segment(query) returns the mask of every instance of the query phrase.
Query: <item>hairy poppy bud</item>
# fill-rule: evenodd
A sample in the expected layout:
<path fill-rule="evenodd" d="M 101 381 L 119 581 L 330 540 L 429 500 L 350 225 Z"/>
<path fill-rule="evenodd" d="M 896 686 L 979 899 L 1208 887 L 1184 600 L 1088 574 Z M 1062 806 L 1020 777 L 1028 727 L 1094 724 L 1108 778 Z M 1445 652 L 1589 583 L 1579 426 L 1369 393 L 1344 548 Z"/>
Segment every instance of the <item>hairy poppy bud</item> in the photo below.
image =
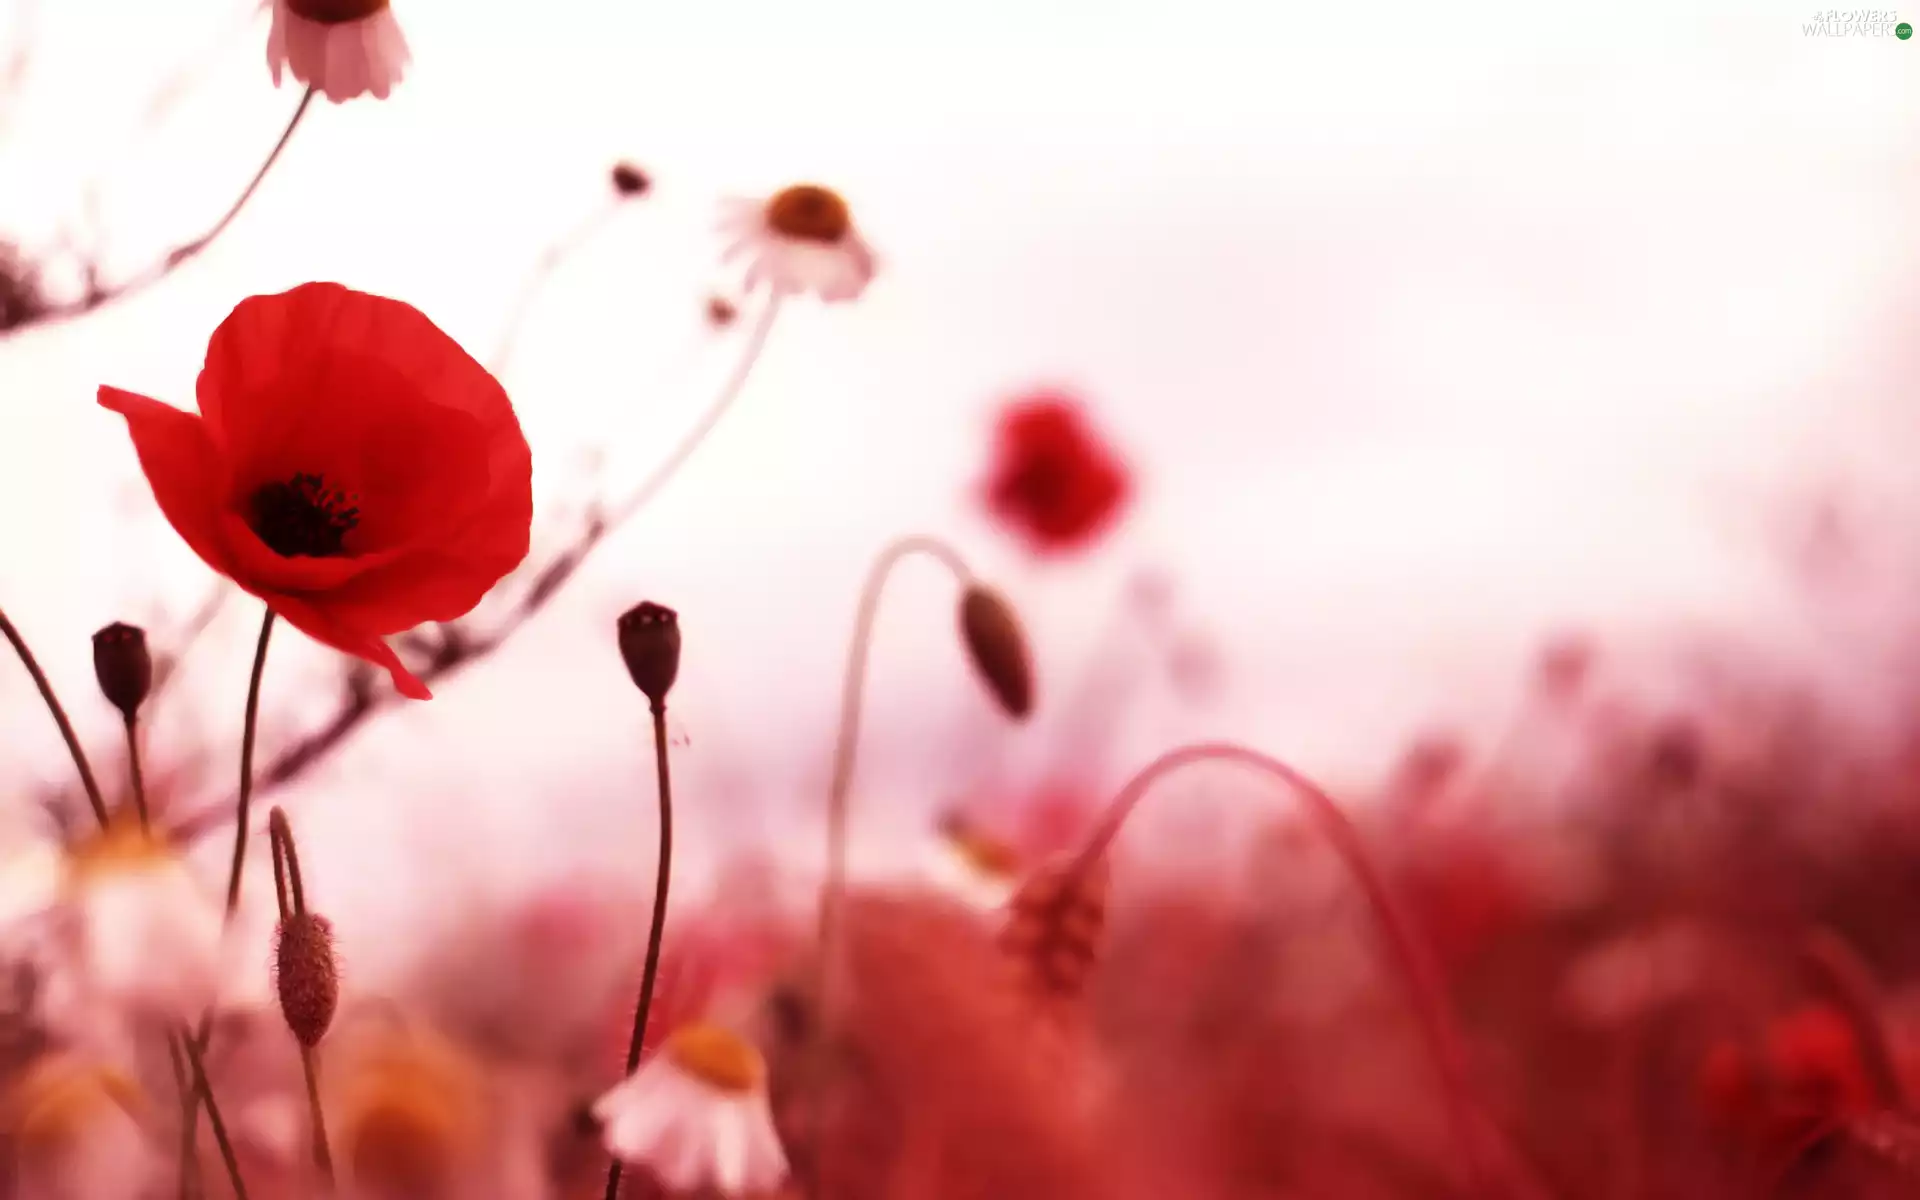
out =
<path fill-rule="evenodd" d="M 681 650 L 681 637 L 675 610 L 650 602 L 643 602 L 620 616 L 617 627 L 620 652 L 633 681 L 654 706 L 662 706 L 677 677 Z"/>
<path fill-rule="evenodd" d="M 144 630 L 140 627 L 122 623 L 113 623 L 93 634 L 93 656 L 96 679 L 103 694 L 128 720 L 132 720 L 150 692 L 153 678 L 153 665 Z"/>
<path fill-rule="evenodd" d="M 1014 719 L 1021 720 L 1030 715 L 1034 702 L 1033 674 L 1027 639 L 1010 604 L 995 591 L 979 584 L 971 584 L 964 590 L 959 611 L 960 631 L 970 660 L 1003 710 Z"/>
<path fill-rule="evenodd" d="M 623 198 L 633 198 L 641 196 L 651 189 L 651 181 L 647 174 L 638 166 L 630 162 L 620 162 L 613 167 L 610 178 L 616 194 Z"/>
<path fill-rule="evenodd" d="M 284 1019 L 298 1042 L 309 1048 L 316 1046 L 327 1032 L 337 1008 L 339 989 L 331 926 L 327 919 L 308 912 L 295 912 L 279 924 L 274 963 L 274 981 Z"/>

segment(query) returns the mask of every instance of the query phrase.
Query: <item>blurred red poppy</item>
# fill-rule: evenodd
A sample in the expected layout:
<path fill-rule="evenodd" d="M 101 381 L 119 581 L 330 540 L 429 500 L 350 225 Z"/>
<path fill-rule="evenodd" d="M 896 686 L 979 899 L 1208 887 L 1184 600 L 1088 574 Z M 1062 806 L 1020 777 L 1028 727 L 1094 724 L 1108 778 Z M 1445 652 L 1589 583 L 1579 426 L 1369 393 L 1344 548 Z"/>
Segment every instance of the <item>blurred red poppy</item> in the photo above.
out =
<path fill-rule="evenodd" d="M 985 489 L 985 503 L 994 517 L 1026 541 L 1037 554 L 1060 554 L 1083 548 L 1110 528 L 1132 495 L 1132 482 L 1127 467 L 1089 425 L 1081 403 L 1059 392 L 1037 392 L 1008 405 L 998 419 L 992 461 Z"/>
<path fill-rule="evenodd" d="M 528 553 L 532 508 L 530 452 L 507 395 L 486 370 L 412 306 L 327 283 L 314 283 L 241 302 L 213 334 L 197 385 L 198 415 L 128 391 L 102 386 L 98 402 L 126 418 L 138 457 L 163 515 L 202 559 L 314 639 L 385 668 L 402 694 L 423 699 L 430 694 L 381 639 L 424 623 L 453 620 L 465 614 Z"/>

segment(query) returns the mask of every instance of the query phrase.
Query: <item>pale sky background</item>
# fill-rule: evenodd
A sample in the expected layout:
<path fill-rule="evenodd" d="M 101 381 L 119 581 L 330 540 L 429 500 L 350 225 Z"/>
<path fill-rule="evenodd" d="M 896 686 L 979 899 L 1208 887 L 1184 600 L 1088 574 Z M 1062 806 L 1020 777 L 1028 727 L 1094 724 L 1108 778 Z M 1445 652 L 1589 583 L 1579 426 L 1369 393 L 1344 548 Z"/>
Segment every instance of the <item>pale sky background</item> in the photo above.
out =
<path fill-rule="evenodd" d="M 0 600 L 35 644 L 91 739 L 110 748 L 116 728 L 91 686 L 87 634 L 110 619 L 191 608 L 207 577 L 154 514 L 121 424 L 92 403 L 102 381 L 188 404 L 207 336 L 238 298 L 320 277 L 407 299 L 487 359 L 527 272 L 552 240 L 604 203 L 608 165 L 629 156 L 658 181 L 551 282 L 505 378 L 530 432 L 542 496 L 563 494 L 586 446 L 609 443 L 616 473 L 642 471 L 699 410 L 701 391 L 680 371 L 712 276 L 714 201 L 812 178 L 844 191 L 886 268 L 857 307 L 787 312 L 745 398 L 700 458 L 513 647 L 433 700 L 388 717 L 290 796 L 322 889 L 349 939 L 394 903 L 482 880 L 509 889 L 570 872 L 620 869 L 647 886 L 653 818 L 644 710 L 611 649 L 611 618 L 642 597 L 680 608 L 688 644 L 675 706 L 684 851 L 692 862 L 727 838 L 774 836 L 797 858 L 817 854 L 813 834 L 852 607 L 868 558 L 899 532 L 943 533 L 1020 601 L 1038 643 L 1044 699 L 1069 690 L 1119 589 L 1140 568 L 1172 574 L 1183 613 L 1228 653 L 1227 694 L 1204 713 L 1145 702 L 1115 747 L 1116 774 L 1179 735 L 1241 736 L 1339 780 L 1368 779 L 1429 719 L 1497 723 L 1541 634 L 1571 622 L 1599 630 L 1653 677 L 1665 639 L 1700 627 L 1747 637 L 1863 696 L 1911 587 L 1919 247 L 1920 43 L 1806 36 L 1803 0 L 1309 5 L 1267 0 L 1100 3 L 721 0 L 691 4 L 397 0 L 416 65 L 392 101 L 317 107 L 247 213 L 210 254 L 135 301 L 0 345 Z M 42 245 L 99 178 L 113 263 L 130 270 L 216 216 L 254 167 L 299 98 L 266 82 L 263 22 L 224 0 L 41 2 L 27 92 L 0 114 L 0 231 Z M 876 654 L 859 826 L 882 842 L 988 768 L 1030 779 L 1057 749 L 1060 712 L 1004 735 L 953 648 L 950 585 L 921 564 L 890 592 Z M 1139 470 L 1142 503 L 1110 546 L 1073 566 L 1033 568 L 970 507 L 992 403 L 1026 384 L 1076 385 Z M 1875 548 L 1866 595 L 1813 609 L 1781 568 L 1782 532 L 1836 485 Z M 225 745 L 237 732 L 256 608 L 238 603 L 195 669 L 192 716 Z M 64 756 L 22 672 L 0 668 L 0 736 L 12 778 L 56 777 Z M 331 663 L 284 630 L 267 672 L 268 730 L 284 729 Z M 198 62 L 203 73 L 159 128 L 142 131 L 141 108 L 175 71 Z"/>

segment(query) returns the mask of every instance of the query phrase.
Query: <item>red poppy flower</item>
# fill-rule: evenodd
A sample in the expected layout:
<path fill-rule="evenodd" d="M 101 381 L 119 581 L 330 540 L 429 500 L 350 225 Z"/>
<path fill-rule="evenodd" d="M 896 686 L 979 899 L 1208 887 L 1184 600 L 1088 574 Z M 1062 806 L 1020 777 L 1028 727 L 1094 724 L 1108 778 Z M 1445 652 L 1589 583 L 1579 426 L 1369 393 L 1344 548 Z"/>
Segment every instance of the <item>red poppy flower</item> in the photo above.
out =
<path fill-rule="evenodd" d="M 453 620 L 465 614 L 528 553 L 532 512 L 530 452 L 506 393 L 492 376 L 414 307 L 326 282 L 242 301 L 214 333 L 197 385 L 198 415 L 104 385 L 98 401 L 126 418 L 138 457 L 162 513 L 200 558 L 316 640 L 386 668 L 401 694 L 424 699 L 429 693 L 381 639 L 424 623 Z"/>
<path fill-rule="evenodd" d="M 1066 553 L 1083 547 L 1111 527 L 1132 494 L 1128 469 L 1092 429 L 1079 402 L 1059 392 L 1034 393 L 1008 406 L 999 417 L 992 463 L 984 493 L 989 512 L 1041 554 Z"/>

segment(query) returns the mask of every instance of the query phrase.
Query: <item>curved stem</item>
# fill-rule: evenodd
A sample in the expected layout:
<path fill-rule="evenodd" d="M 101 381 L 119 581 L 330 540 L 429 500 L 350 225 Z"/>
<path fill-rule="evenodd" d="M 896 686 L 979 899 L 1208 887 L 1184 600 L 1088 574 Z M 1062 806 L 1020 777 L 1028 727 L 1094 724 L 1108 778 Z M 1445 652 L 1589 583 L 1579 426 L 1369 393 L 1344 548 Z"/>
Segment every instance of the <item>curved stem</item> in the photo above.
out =
<path fill-rule="evenodd" d="M 129 713 L 124 720 L 132 797 L 140 824 L 143 831 L 151 831 L 151 824 L 142 767 L 136 715 Z"/>
<path fill-rule="evenodd" d="M 313 1049 L 303 1044 L 299 1049 L 310 1113 L 311 1135 L 315 1165 L 329 1191 L 334 1187 L 335 1171 L 317 1081 L 317 1068 Z"/>
<path fill-rule="evenodd" d="M 816 1024 L 816 1055 L 826 1054 L 828 1022 L 833 1011 L 828 990 L 838 975 L 832 960 L 838 949 L 842 905 L 845 898 L 850 789 L 857 755 L 868 661 L 881 598 L 895 567 L 908 557 L 921 554 L 941 562 L 962 586 L 973 579 L 973 574 L 958 552 L 944 542 L 928 536 L 909 535 L 886 546 L 871 565 L 857 606 L 853 637 L 844 671 L 837 734 L 827 800 L 827 858 L 818 909 L 813 986 L 820 1019 Z M 824 1145 L 816 1143 L 811 1170 L 815 1182 L 827 1177 L 823 1163 Z"/>
<path fill-rule="evenodd" d="M 559 267 L 587 244 L 623 205 L 617 200 L 603 205 L 575 228 L 545 250 L 525 283 L 521 287 L 489 366 L 490 372 L 496 376 L 503 375 L 517 345 L 520 331 L 531 308 L 544 286 Z"/>
<path fill-rule="evenodd" d="M 867 670 L 879 605 L 887 582 L 896 566 L 910 556 L 923 555 L 940 561 L 964 586 L 974 575 L 955 549 L 932 537 L 914 535 L 901 538 L 885 548 L 871 566 L 858 603 L 853 639 L 844 671 L 837 734 L 827 800 L 827 854 L 826 873 L 819 906 L 817 950 L 824 964 L 827 949 L 833 945 L 839 906 L 845 887 L 849 797 L 858 748 Z"/>
<path fill-rule="evenodd" d="M 638 1066 L 644 1045 L 657 978 L 671 878 L 672 841 L 672 811 L 669 763 L 669 737 L 664 703 L 653 703 L 651 708 L 656 766 L 659 829 L 655 896 L 647 949 L 624 1073 L 631 1076 Z M 622 1170 L 622 1161 L 616 1156 L 610 1164 L 604 1200 L 618 1200 Z"/>
<path fill-rule="evenodd" d="M 1072 866 L 1070 877 L 1091 867 L 1107 852 L 1126 820 L 1151 787 L 1168 774 L 1197 763 L 1212 761 L 1234 762 L 1281 780 L 1302 799 L 1313 822 L 1365 895 L 1404 990 L 1414 1010 L 1445 1096 L 1455 1133 L 1478 1190 L 1490 1191 L 1489 1170 L 1481 1150 L 1476 1115 L 1479 1109 L 1470 1086 L 1464 1041 L 1445 1010 L 1442 985 L 1388 886 L 1375 867 L 1361 835 L 1336 801 L 1304 774 L 1277 758 L 1232 743 L 1199 743 L 1175 749 L 1152 761 L 1126 784 L 1109 805 L 1106 815 Z"/>
<path fill-rule="evenodd" d="M 236 815 L 236 828 L 225 903 L 226 919 L 231 922 L 239 903 L 249 831 L 250 805 L 253 787 L 253 763 L 261 685 L 275 614 L 269 607 L 263 618 L 252 667 L 246 702 L 240 753 L 240 776 Z"/>
<path fill-rule="evenodd" d="M 608 529 L 618 528 L 655 497 L 677 474 L 718 425 L 740 395 L 766 345 L 780 307 L 780 296 L 774 292 L 768 298 L 748 336 L 733 369 L 708 407 L 695 424 L 646 478 L 610 512 L 607 522 Z"/>
<path fill-rule="evenodd" d="M 29 321 L 13 326 L 4 332 L 9 334 L 33 325 L 81 316 L 146 289 L 166 278 L 181 266 L 201 254 L 224 233 L 249 203 L 281 156 L 307 113 L 316 94 L 315 89 L 308 87 L 272 149 L 238 197 L 212 227 L 194 239 L 173 248 L 161 261 L 118 285 L 92 288 L 81 298 L 68 304 L 49 307 Z"/>
<path fill-rule="evenodd" d="M 269 813 L 269 836 L 280 916 L 283 921 L 294 915 L 304 914 L 307 910 L 303 881 L 296 846 L 288 819 L 283 809 L 276 805 Z"/>
<path fill-rule="evenodd" d="M 50 683 L 24 640 L 3 610 L 0 610 L 0 634 L 9 642 L 31 677 L 62 736 L 73 760 L 99 825 L 104 829 L 108 822 L 108 814 L 101 792 L 76 734 Z"/>

